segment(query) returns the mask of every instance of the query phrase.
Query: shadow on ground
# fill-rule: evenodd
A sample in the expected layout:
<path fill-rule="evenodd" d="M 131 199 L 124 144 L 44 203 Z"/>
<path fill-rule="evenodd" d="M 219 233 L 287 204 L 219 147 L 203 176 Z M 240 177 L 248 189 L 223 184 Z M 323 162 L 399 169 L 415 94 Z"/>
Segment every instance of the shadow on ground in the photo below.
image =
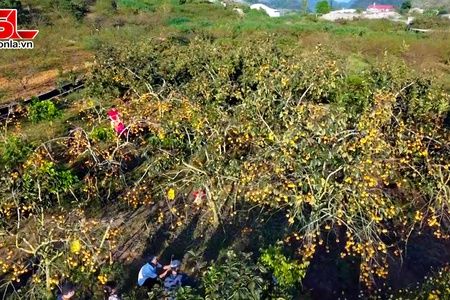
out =
<path fill-rule="evenodd" d="M 189 250 L 200 251 L 201 258 L 211 264 L 221 257 L 222 252 L 231 248 L 236 251 L 253 252 L 255 260 L 259 255 L 260 250 L 283 239 L 288 234 L 292 232 L 283 212 L 268 216 L 263 222 L 251 213 L 231 218 L 225 223 L 213 230 L 207 227 L 209 239 L 199 238 L 198 229 L 202 226 L 200 213 L 193 214 L 185 226 L 175 236 L 168 223 L 164 224 L 148 237 L 145 248 L 140 257 L 129 264 L 126 269 L 127 275 L 124 292 L 128 292 L 136 286 L 137 277 L 140 267 L 147 262 L 149 254 L 160 254 L 160 262 L 167 265 L 172 258 L 181 260 Z M 362 287 L 359 283 L 359 258 L 354 257 L 340 258 L 340 254 L 345 246 L 345 240 L 336 245 L 336 236 L 329 236 L 328 249 L 324 246 L 318 248 L 312 260 L 304 282 L 304 291 L 308 291 L 310 298 L 298 298 L 302 299 L 337 299 L 343 296 L 347 299 L 358 299 L 359 292 Z M 438 268 L 450 260 L 450 242 L 437 239 L 428 233 L 409 238 L 408 248 L 403 259 L 403 263 L 398 259 L 393 260 L 387 282 L 387 286 L 397 290 L 415 284 L 428 274 L 432 268 Z M 384 289 L 381 285 L 377 288 Z"/>

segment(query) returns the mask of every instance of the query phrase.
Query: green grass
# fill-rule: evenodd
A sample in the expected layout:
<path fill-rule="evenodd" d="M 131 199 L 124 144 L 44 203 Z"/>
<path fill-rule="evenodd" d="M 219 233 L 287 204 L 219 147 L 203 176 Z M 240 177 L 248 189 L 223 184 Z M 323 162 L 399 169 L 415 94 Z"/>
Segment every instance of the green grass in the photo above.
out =
<path fill-rule="evenodd" d="M 6 97 L 7 93 L 8 92 L 4 90 L 0 90 L 0 101 L 1 101 Z"/>
<path fill-rule="evenodd" d="M 167 21 L 167 25 L 173 25 L 171 26 L 178 25 L 190 22 L 190 19 L 185 17 L 174 17 L 176 18 L 172 18 Z"/>
<path fill-rule="evenodd" d="M 154 4 L 154 1 L 138 0 L 121 0 L 123 1 L 119 1 L 119 8 L 127 8 L 135 10 L 139 10 L 143 11 L 152 12 L 156 11 L 156 8 Z"/>
<path fill-rule="evenodd" d="M 30 141 L 40 142 L 52 139 L 57 137 L 66 136 L 69 130 L 69 125 L 71 124 L 67 121 L 72 118 L 77 117 L 78 113 L 75 109 L 69 107 L 69 108 L 63 110 L 62 116 L 51 121 L 42 121 L 37 123 L 33 123 L 29 121 L 23 121 L 21 129 L 18 132 L 22 134 Z"/>
<path fill-rule="evenodd" d="M 368 68 L 369 64 L 357 54 L 353 54 L 349 56 L 347 60 L 347 69 L 351 72 L 355 74 L 358 74 L 362 72 Z"/>

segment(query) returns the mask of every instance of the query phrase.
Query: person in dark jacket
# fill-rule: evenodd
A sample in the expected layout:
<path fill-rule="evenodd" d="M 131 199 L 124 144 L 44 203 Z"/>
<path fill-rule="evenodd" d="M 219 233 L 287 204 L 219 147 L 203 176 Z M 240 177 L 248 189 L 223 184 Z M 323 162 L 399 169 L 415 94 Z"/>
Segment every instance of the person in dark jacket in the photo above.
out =
<path fill-rule="evenodd" d="M 186 274 L 179 273 L 181 264 L 179 260 L 175 260 L 171 262 L 170 267 L 171 272 L 169 274 L 165 279 L 164 282 L 164 286 L 167 292 L 171 292 L 177 288 L 177 287 L 181 286 L 186 282 L 187 278 L 188 278 Z"/>

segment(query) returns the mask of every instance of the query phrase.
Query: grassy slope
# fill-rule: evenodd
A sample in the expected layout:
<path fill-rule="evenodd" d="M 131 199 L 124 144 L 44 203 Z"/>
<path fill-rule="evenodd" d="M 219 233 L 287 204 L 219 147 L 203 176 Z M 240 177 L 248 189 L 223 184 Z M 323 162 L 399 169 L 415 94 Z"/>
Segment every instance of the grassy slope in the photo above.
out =
<path fill-rule="evenodd" d="M 413 0 L 412 3 L 413 7 L 419 7 L 424 9 L 429 8 L 443 8 L 449 10 L 450 8 L 450 1 L 448 0 Z"/>
<path fill-rule="evenodd" d="M 219 5 L 207 4 L 192 4 L 181 6 L 162 1 L 150 1 L 151 5 L 124 0 L 118 13 L 112 14 L 99 4 L 93 7 L 82 23 L 78 23 L 68 16 L 55 12 L 49 13 L 47 17 L 51 19 L 52 26 L 37 22 L 40 32 L 35 41 L 35 49 L 23 51 L 12 50 L 2 51 L 2 55 L 8 63 L 0 68 L 0 102 L 7 102 L 15 98 L 25 98 L 50 89 L 69 72 L 74 71 L 82 74 L 86 62 L 90 60 L 91 55 L 105 43 L 131 42 L 152 37 L 187 36 L 203 32 L 220 37 L 232 36 L 238 34 L 250 35 L 257 31 L 270 31 L 285 35 L 280 39 L 287 43 L 293 44 L 301 37 L 301 48 L 315 47 L 316 42 L 328 42 L 350 52 L 358 51 L 365 56 L 379 55 L 382 51 L 399 52 L 403 46 L 403 42 L 413 45 L 402 55 L 420 68 L 425 65 L 446 72 L 445 62 L 449 54 L 448 36 L 439 36 L 436 43 L 427 43 L 427 37 L 422 40 L 420 36 L 403 32 L 403 25 L 390 23 L 385 21 L 363 21 L 333 24 L 313 19 L 294 16 L 272 19 L 261 13 L 251 11 L 242 19 L 230 9 L 226 10 Z M 36 1 L 31 0 L 27 2 L 33 7 L 40 7 Z M 143 8 L 136 14 L 129 6 Z M 422 53 L 425 43 L 427 48 L 426 53 Z"/>
<path fill-rule="evenodd" d="M 411 2 L 413 7 L 417 7 L 425 9 L 430 8 L 441 8 L 450 9 L 450 1 L 446 0 L 412 0 Z M 352 5 L 353 8 L 357 8 L 366 9 L 369 5 L 374 3 L 374 1 L 367 0 L 355 0 Z M 389 5 L 393 5 L 397 9 L 401 8 L 401 6 L 404 1 L 402 0 L 380 0 L 375 2 L 378 4 Z"/>

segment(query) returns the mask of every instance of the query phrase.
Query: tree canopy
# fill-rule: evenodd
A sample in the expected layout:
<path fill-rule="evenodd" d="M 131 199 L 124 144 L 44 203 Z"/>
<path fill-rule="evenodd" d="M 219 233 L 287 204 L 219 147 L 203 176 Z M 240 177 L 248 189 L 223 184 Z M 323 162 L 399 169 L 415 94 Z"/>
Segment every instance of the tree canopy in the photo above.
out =
<path fill-rule="evenodd" d="M 316 13 L 322 14 L 326 14 L 330 12 L 331 10 L 331 8 L 328 2 L 329 1 L 324 0 L 323 1 L 317 2 L 315 8 Z"/>
<path fill-rule="evenodd" d="M 408 1 L 403 2 L 401 6 L 401 9 L 405 10 L 407 9 L 411 9 L 412 5 L 411 6 L 411 1 L 407 0 Z"/>

